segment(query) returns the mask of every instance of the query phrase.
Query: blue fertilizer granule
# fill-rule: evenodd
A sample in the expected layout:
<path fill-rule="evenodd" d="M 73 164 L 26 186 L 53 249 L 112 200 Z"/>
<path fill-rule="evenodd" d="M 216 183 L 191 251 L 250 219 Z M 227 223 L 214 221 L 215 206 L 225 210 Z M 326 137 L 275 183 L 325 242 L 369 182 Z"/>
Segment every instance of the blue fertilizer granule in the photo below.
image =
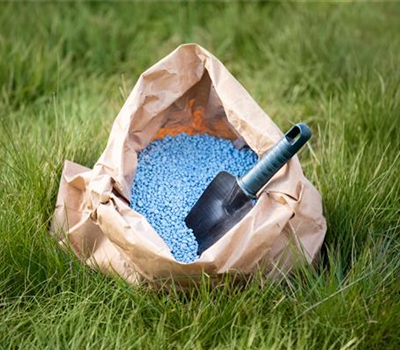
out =
<path fill-rule="evenodd" d="M 251 168 L 257 161 L 257 155 L 249 148 L 239 150 L 235 148 L 231 141 L 206 135 L 189 136 L 183 133 L 173 137 L 166 136 L 162 139 L 155 140 L 139 153 L 138 160 L 138 165 L 131 197 L 131 207 L 145 217 L 163 239 L 169 247 L 176 260 L 186 263 L 194 261 L 197 257 L 198 244 L 191 229 L 187 229 L 184 219 L 208 185 L 220 171 L 226 171 L 236 176 L 241 176 Z"/>

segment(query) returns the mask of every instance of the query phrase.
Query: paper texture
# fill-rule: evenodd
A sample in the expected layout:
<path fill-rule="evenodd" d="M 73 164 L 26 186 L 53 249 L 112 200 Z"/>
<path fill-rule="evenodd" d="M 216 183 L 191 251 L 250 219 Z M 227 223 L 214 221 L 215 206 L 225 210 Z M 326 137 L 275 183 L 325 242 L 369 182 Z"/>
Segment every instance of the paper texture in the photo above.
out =
<path fill-rule="evenodd" d="M 153 139 L 182 132 L 193 134 L 206 132 L 213 135 L 234 140 L 240 137 L 260 156 L 282 137 L 282 133 L 245 90 L 214 56 L 198 45 L 183 45 L 142 74 L 114 122 L 106 148 L 92 170 L 66 160 L 62 176 L 51 232 L 59 239 L 61 244 L 70 244 L 77 255 L 90 266 L 105 273 L 118 274 L 133 284 L 143 280 L 156 281 L 171 277 L 184 284 L 190 280 L 195 280 L 204 272 L 213 277 L 226 273 L 250 274 L 261 267 L 266 274 L 287 271 L 299 262 L 299 251 L 304 262 L 312 262 L 320 250 L 326 230 L 320 194 L 303 175 L 298 158 L 294 157 L 287 165 L 283 167 L 264 189 L 256 205 L 243 220 L 192 263 L 186 264 L 176 261 L 165 243 L 144 217 L 128 207 L 137 164 L 137 154 Z"/>

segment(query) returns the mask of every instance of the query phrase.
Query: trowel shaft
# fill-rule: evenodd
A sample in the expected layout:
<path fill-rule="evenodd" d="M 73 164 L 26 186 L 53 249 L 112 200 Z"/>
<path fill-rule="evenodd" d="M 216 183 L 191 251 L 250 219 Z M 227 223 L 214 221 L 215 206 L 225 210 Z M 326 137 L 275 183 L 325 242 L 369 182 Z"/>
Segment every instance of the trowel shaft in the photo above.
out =
<path fill-rule="evenodd" d="M 246 195 L 250 197 L 255 198 L 257 194 L 264 186 L 298 151 L 309 139 L 311 136 L 311 132 L 307 125 L 303 123 L 299 123 L 294 126 L 268 151 L 264 154 L 256 165 L 247 173 L 242 177 L 238 179 L 238 184 Z"/>

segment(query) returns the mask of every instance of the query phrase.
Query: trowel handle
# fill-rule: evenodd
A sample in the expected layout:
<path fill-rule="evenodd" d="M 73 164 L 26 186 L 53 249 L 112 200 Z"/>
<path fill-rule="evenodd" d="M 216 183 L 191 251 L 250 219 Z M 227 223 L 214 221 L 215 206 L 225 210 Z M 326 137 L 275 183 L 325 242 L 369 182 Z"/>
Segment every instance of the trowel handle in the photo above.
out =
<path fill-rule="evenodd" d="M 256 195 L 267 182 L 292 158 L 311 137 L 311 131 L 307 125 L 303 123 L 298 123 L 291 128 L 284 136 L 281 140 L 276 143 L 272 148 L 262 155 L 257 164 L 246 174 L 242 177 L 238 179 L 238 184 L 249 197 L 256 197 Z"/>

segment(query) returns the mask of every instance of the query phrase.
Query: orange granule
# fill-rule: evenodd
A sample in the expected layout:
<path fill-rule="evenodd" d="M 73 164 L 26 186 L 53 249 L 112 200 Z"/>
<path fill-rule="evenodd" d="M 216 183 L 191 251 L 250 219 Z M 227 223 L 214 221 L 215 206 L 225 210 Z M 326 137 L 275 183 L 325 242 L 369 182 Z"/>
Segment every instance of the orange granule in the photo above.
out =
<path fill-rule="evenodd" d="M 183 132 L 189 135 L 202 134 L 207 133 L 211 135 L 231 140 L 236 139 L 236 135 L 227 127 L 226 122 L 222 119 L 216 119 L 211 123 L 207 123 L 203 113 L 203 108 L 199 107 L 195 108 L 195 99 L 191 99 L 188 104 L 189 104 L 188 108 L 191 112 L 192 120 L 193 120 L 192 124 L 182 125 L 172 125 L 161 128 L 158 131 L 152 139 L 157 139 L 162 138 L 166 136 L 174 136 Z"/>

